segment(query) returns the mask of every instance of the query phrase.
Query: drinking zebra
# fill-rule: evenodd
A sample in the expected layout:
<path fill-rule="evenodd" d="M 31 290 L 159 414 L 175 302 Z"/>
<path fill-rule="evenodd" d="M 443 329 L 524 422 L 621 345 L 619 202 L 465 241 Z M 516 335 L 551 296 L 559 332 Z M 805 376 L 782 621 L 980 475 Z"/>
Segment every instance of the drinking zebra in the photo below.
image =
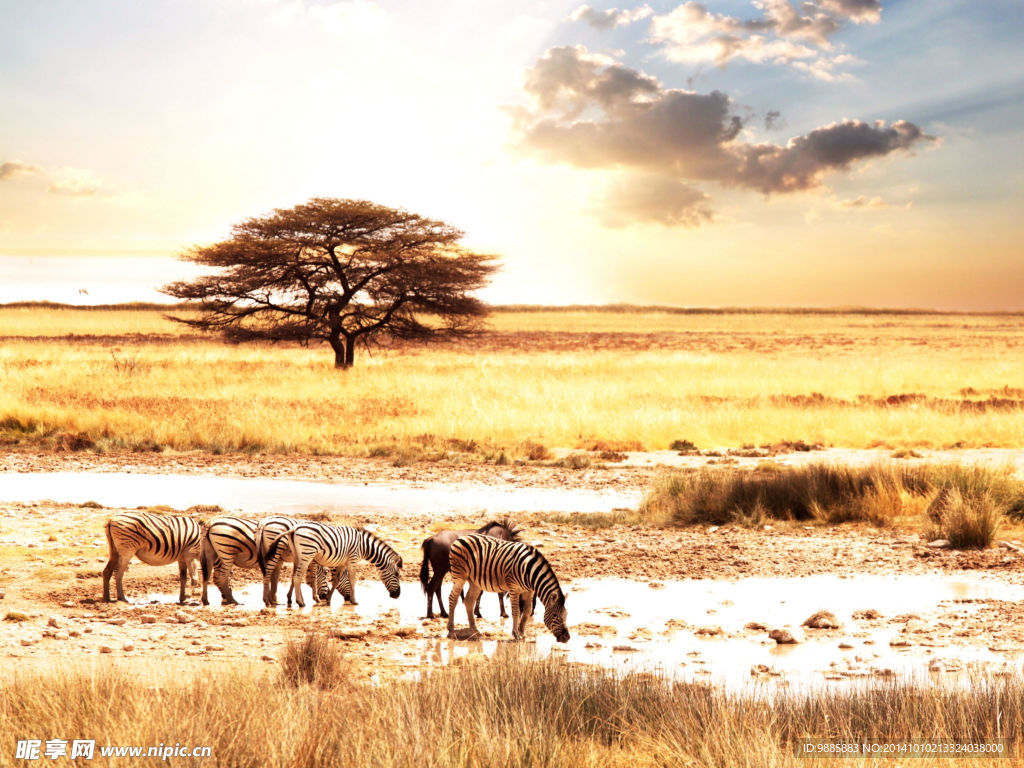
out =
<path fill-rule="evenodd" d="M 426 618 L 433 619 L 433 602 L 436 595 L 441 618 L 447 618 L 448 614 L 441 596 L 441 585 L 450 568 L 449 552 L 453 542 L 462 536 L 475 533 L 509 541 L 518 541 L 521 530 L 506 518 L 499 521 L 491 521 L 477 529 L 453 530 L 442 530 L 425 539 L 422 543 L 423 559 L 420 572 L 420 581 L 427 598 L 427 609 Z M 500 617 L 507 618 L 504 601 L 504 593 L 498 593 Z M 478 601 L 475 611 L 476 617 L 481 617 Z M 434 572 L 432 579 L 430 573 L 431 565 Z"/>
<path fill-rule="evenodd" d="M 454 584 L 449 601 L 448 634 L 453 639 L 455 611 L 464 585 L 470 584 L 465 603 L 471 632 L 477 633 L 474 609 L 482 591 L 509 593 L 512 616 L 512 636 L 514 640 L 523 640 L 526 626 L 533 612 L 534 596 L 538 597 L 545 607 L 544 622 L 558 642 L 566 642 L 570 636 L 566 624 L 566 597 L 550 564 L 536 548 L 521 542 L 508 542 L 477 534 L 468 534 L 456 540 L 450 549 L 450 564 Z"/>
<path fill-rule="evenodd" d="M 105 530 L 110 552 L 109 560 L 103 571 L 103 600 L 110 603 L 110 578 L 115 575 L 117 600 L 127 602 L 123 587 L 123 577 L 134 554 L 145 564 L 159 566 L 175 562 L 179 563 L 180 583 L 179 603 L 185 604 L 186 575 L 191 573 L 193 589 L 196 585 L 195 572 L 195 561 L 200 558 L 202 532 L 200 522 L 189 517 L 145 512 L 128 512 L 115 515 L 105 522 Z"/>
<path fill-rule="evenodd" d="M 303 522 L 267 540 L 269 544 L 266 551 L 258 547 L 259 561 L 264 574 L 264 593 L 268 594 L 270 574 L 268 564 L 274 561 L 282 547 L 289 546 L 295 559 L 292 581 L 298 606 L 305 607 L 299 587 L 307 569 L 314 562 L 331 569 L 333 576 L 333 586 L 340 589 L 340 579 L 343 572 L 347 574 L 354 599 L 354 584 L 350 567 L 356 561 L 367 560 L 378 569 L 382 581 L 393 599 L 400 595 L 400 573 L 403 563 L 398 553 L 382 540 L 365 529 L 314 522 Z"/>
<path fill-rule="evenodd" d="M 203 535 L 201 560 L 203 581 L 202 592 L 202 605 L 208 605 L 208 588 L 212 573 L 213 581 L 221 592 L 223 605 L 238 604 L 231 591 L 230 580 L 233 568 L 255 569 L 259 567 L 257 554 L 256 539 L 257 521 L 231 516 L 220 516 L 211 520 Z M 314 602 L 329 602 L 332 592 L 328 572 L 316 564 L 307 571 L 307 582 L 312 589 Z M 341 580 L 341 595 L 350 600 L 351 590 L 346 574 Z M 290 588 L 286 599 L 291 604 L 292 592 Z M 291 559 L 289 552 L 282 560 Z"/>

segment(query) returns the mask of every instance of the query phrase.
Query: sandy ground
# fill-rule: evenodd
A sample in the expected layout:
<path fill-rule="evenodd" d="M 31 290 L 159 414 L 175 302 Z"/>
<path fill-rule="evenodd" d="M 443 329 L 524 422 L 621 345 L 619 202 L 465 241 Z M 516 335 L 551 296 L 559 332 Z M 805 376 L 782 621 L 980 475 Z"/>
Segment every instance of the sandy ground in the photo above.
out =
<path fill-rule="evenodd" d="M 124 580 L 132 605 L 102 603 L 101 571 L 108 555 L 101 525 L 114 509 L 40 502 L 0 504 L 0 629 L 0 666 L 6 674 L 51 667 L 65 660 L 88 658 L 104 664 L 109 658 L 140 666 L 197 673 L 221 665 L 273 665 L 288 641 L 311 629 L 331 630 L 368 676 L 387 676 L 455 659 L 437 652 L 446 635 L 444 619 L 426 620 L 424 598 L 415 619 L 385 608 L 371 616 L 337 607 L 301 612 L 280 607 L 273 609 L 202 607 L 195 598 L 183 607 L 167 600 L 178 592 L 176 567 L 152 568 L 135 561 Z M 651 583 L 655 596 L 659 583 L 690 579 L 738 580 L 747 577 L 835 575 L 985 574 L 1007 585 L 1024 586 L 1024 553 L 1011 544 L 976 553 L 929 548 L 914 532 L 854 526 L 822 527 L 783 523 L 756 530 L 737 528 L 652 529 L 621 524 L 597 529 L 548 522 L 535 515 L 517 517 L 527 540 L 541 546 L 563 582 L 614 577 Z M 653 459 L 583 471 L 534 466 L 430 465 L 395 467 L 382 460 L 144 455 L 109 456 L 17 453 L 0 456 L 0 484 L 3 471 L 125 471 L 271 477 L 425 486 L 435 482 L 591 489 L 610 488 L 642 490 L 660 470 Z M 1012 658 L 1024 649 L 1024 605 L 1008 599 L 972 600 L 970 612 L 953 605 L 920 616 L 865 619 L 860 629 L 869 631 L 875 622 L 898 622 L 909 643 L 939 649 L 954 642 L 999 650 Z M 404 559 L 403 587 L 419 597 L 420 542 L 436 529 L 475 527 L 484 521 L 451 515 L 443 518 L 409 515 L 336 521 L 352 524 L 373 524 L 380 535 L 396 547 Z M 481 628 L 487 638 L 505 638 L 509 626 L 494 619 L 493 598 L 485 598 Z M 614 615 L 605 622 L 580 624 L 575 635 L 597 638 L 615 635 Z M 256 572 L 236 572 L 235 586 L 258 580 Z M 807 460 L 801 455 L 776 457 L 782 462 Z M 373 572 L 362 566 L 361 578 L 374 579 Z M 678 633 L 697 631 L 679 621 Z M 530 631 L 541 635 L 547 630 L 538 622 Z M 810 630 L 842 636 L 844 630 Z M 754 627 L 750 637 L 766 633 Z"/>

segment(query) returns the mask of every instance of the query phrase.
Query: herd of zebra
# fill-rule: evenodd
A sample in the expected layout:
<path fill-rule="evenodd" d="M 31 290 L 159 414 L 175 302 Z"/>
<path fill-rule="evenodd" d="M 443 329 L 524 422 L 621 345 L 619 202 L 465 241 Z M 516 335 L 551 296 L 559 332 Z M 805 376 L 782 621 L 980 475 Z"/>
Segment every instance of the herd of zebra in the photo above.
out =
<path fill-rule="evenodd" d="M 294 563 L 287 599 L 305 607 L 301 586 L 305 581 L 312 589 L 314 602 L 329 603 L 335 590 L 347 601 L 355 603 L 352 564 L 365 560 L 375 566 L 391 598 L 400 597 L 402 558 L 390 545 L 366 529 L 277 516 L 256 520 L 221 515 L 205 523 L 187 516 L 136 511 L 114 515 L 104 524 L 110 555 L 103 572 L 103 600 L 111 603 L 110 580 L 114 576 L 117 600 L 127 602 L 122 580 L 133 555 L 147 565 L 179 564 L 180 585 L 179 602 L 185 604 L 187 579 L 191 576 L 194 588 L 196 561 L 202 570 L 202 603 L 207 606 L 210 577 L 221 592 L 223 604 L 237 604 L 230 585 L 233 568 L 259 569 L 263 577 L 263 601 L 268 607 L 276 604 L 280 571 L 285 561 Z M 464 602 L 472 634 L 477 632 L 478 601 L 483 590 L 509 595 L 513 640 L 523 639 L 537 599 L 544 605 L 544 623 L 560 643 L 569 640 L 564 593 L 550 564 L 536 548 L 518 540 L 520 531 L 507 521 L 489 523 L 478 529 L 440 532 L 424 540 L 420 581 L 427 596 L 427 618 L 432 618 L 433 597 L 437 598 L 441 616 L 448 618 L 448 636 L 455 637 L 455 609 L 467 586 Z M 450 569 L 454 583 L 446 613 L 440 593 L 441 581 Z M 502 601 L 501 616 L 507 616 Z"/>

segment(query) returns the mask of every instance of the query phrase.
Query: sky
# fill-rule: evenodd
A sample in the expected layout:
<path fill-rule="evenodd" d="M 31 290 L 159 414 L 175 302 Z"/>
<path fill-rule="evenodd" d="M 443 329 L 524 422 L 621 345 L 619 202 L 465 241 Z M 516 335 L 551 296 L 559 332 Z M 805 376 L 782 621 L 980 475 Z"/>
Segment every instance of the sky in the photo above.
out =
<path fill-rule="evenodd" d="M 321 196 L 371 200 L 447 221 L 466 232 L 466 246 L 501 256 L 502 268 L 483 297 L 498 303 L 622 303 L 688 306 L 910 307 L 958 310 L 1024 310 L 1024 16 L 1018 0 L 716 0 L 609 5 L 551 1 L 243 0 L 0 0 L 0 302 L 47 299 L 80 303 L 161 299 L 156 287 L 197 273 L 177 257 L 185 248 L 225 238 L 234 222 Z"/>

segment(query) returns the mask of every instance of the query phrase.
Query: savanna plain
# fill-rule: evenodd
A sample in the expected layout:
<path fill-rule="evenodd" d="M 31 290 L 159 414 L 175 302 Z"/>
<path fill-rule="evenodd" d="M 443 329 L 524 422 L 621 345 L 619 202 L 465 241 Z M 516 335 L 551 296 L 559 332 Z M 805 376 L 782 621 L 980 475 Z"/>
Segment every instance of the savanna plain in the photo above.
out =
<path fill-rule="evenodd" d="M 336 370 L 326 348 L 285 345 L 228 345 L 166 318 L 190 309 L 0 307 L 0 489 L 19 476 L 68 471 L 121 483 L 125 475 L 313 482 L 388 494 L 397 490 L 463 500 L 449 509 L 309 508 L 299 514 L 373 528 L 403 556 L 403 603 L 391 605 L 372 567 L 358 570 L 360 605 L 299 609 L 177 603 L 177 569 L 133 564 L 124 582 L 132 605 L 101 603 L 105 519 L 131 505 L 55 498 L 54 490 L 0 503 L 0 765 L 15 764 L 16 739 L 96 739 L 98 743 L 210 745 L 211 758 L 170 757 L 169 764 L 244 766 L 281 765 L 575 766 L 871 764 L 832 754 L 799 756 L 802 740 L 1000 744 L 1012 764 L 1024 762 L 1024 316 L 858 311 L 685 311 L 651 308 L 498 308 L 473 337 L 429 346 L 393 345 L 360 353 L 350 370 Z M 487 594 L 479 639 L 448 640 L 444 619 L 426 619 L 419 579 L 420 541 L 441 528 L 472 528 L 508 514 L 543 551 L 568 591 L 570 643 L 561 647 L 537 620 L 526 643 L 512 643 Z M 516 508 L 516 496 L 632 499 L 622 505 Z M 212 499 L 178 512 L 202 519 L 248 510 Z M 781 606 L 799 601 L 805 583 L 826 585 L 795 620 Z M 885 584 L 911 584 L 905 603 L 886 601 Z M 500 511 L 477 501 L 489 489 L 512 498 Z M 961 751 L 955 764 L 988 764 L 992 754 Z M 235 571 L 237 587 L 259 581 L 258 571 Z M 760 584 L 760 604 L 731 595 Z M 130 759 L 96 755 L 94 765 L 127 765 Z M 695 612 L 687 595 L 715 594 Z M 166 500 L 152 497 L 139 503 L 169 513 Z M 802 642 L 778 644 L 777 628 Z"/>

